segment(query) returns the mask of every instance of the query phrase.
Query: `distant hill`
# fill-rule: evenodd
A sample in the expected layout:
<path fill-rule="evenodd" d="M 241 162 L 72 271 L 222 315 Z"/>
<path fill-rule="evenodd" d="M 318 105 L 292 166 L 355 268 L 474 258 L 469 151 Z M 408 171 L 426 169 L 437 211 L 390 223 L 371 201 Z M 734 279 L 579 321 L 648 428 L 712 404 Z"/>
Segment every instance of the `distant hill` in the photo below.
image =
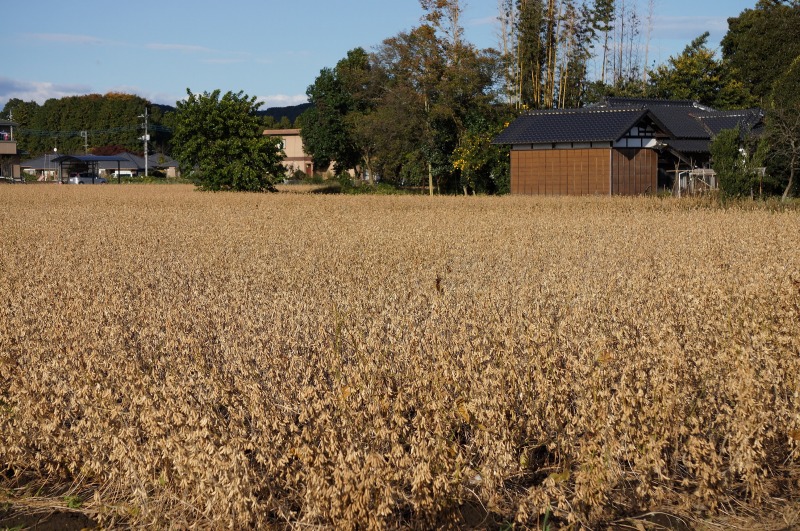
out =
<path fill-rule="evenodd" d="M 264 110 L 257 111 L 257 116 L 272 116 L 276 122 L 279 122 L 285 115 L 293 124 L 298 116 L 311 106 L 310 102 L 298 105 L 281 107 L 271 107 Z M 160 109 L 165 114 L 176 110 L 177 109 L 173 106 L 158 104 L 151 104 L 152 106 Z"/>
<path fill-rule="evenodd" d="M 176 111 L 176 108 L 173 106 L 161 104 L 151 103 L 150 106 L 152 108 L 158 108 L 164 114 L 165 114 Z"/>
<path fill-rule="evenodd" d="M 260 116 L 271 116 L 277 122 L 281 120 L 285 115 L 293 124 L 297 117 L 312 105 L 309 102 L 295 106 L 277 107 L 273 107 L 256 112 Z"/>

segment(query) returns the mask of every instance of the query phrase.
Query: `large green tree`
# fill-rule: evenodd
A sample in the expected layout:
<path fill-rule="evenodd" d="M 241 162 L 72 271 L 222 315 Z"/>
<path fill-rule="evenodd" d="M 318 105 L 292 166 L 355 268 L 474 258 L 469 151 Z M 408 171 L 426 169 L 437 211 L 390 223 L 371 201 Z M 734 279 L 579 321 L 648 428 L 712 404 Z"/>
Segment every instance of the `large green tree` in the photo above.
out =
<path fill-rule="evenodd" d="M 308 87 L 306 93 L 312 106 L 303 113 L 300 118 L 301 135 L 305 149 L 313 159 L 315 167 L 325 169 L 335 160 L 337 164 L 337 173 L 347 168 L 356 154 L 345 118 L 350 108 L 350 97 L 334 69 L 326 67 L 322 69 L 312 85 Z"/>
<path fill-rule="evenodd" d="M 739 16 L 728 19 L 729 28 L 721 43 L 723 61 L 756 99 L 756 103 L 765 104 L 771 92 L 774 82 L 800 53 L 800 3 L 796 0 L 760 0 L 754 8 L 744 10 Z"/>
<path fill-rule="evenodd" d="M 374 56 L 376 66 L 383 74 L 382 95 L 374 111 L 395 118 L 384 133 L 380 134 L 379 151 L 387 176 L 411 184 L 427 184 L 431 194 L 435 188 L 441 190 L 454 190 L 458 185 L 458 176 L 452 164 L 451 156 L 467 126 L 469 115 L 486 112 L 494 98 L 493 88 L 500 66 L 492 54 L 479 51 L 467 43 L 441 38 L 434 26 L 424 25 L 386 40 L 379 46 Z M 404 154 L 397 151 L 399 146 L 408 146 Z"/>
<path fill-rule="evenodd" d="M 659 98 L 692 100 L 718 108 L 728 108 L 739 107 L 748 100 L 746 92 L 740 83 L 730 75 L 722 61 L 716 57 L 716 52 L 708 46 L 709 33 L 705 32 L 690 43 L 679 55 L 670 57 L 666 63 L 661 65 L 650 73 L 648 92 L 649 96 Z"/>
<path fill-rule="evenodd" d="M 771 163 L 771 170 L 784 178 L 785 186 L 782 197 L 786 201 L 792 194 L 796 185 L 796 175 L 800 161 L 800 54 L 789 67 L 775 82 L 767 116 L 766 139 L 772 151 Z"/>
<path fill-rule="evenodd" d="M 350 97 L 350 109 L 345 119 L 349 129 L 351 145 L 358 156 L 352 159 L 357 165 L 353 168 L 358 176 L 366 175 L 370 183 L 374 184 L 377 171 L 378 157 L 376 135 L 383 123 L 374 121 L 375 110 L 382 96 L 381 91 L 385 75 L 378 69 L 373 68 L 372 59 L 363 48 L 357 48 L 348 52 L 347 57 L 337 63 L 337 73 Z"/>
<path fill-rule="evenodd" d="M 240 92 L 236 93 L 228 92 L 220 97 L 220 91 L 216 90 L 210 93 L 194 94 L 187 89 L 187 99 L 177 103 L 173 141 L 173 154 L 185 172 L 195 171 L 199 188 L 209 190 L 264 191 L 274 189 L 274 184 L 284 176 L 285 171 L 281 163 L 284 155 L 279 139 L 263 136 L 263 126 L 256 112 L 261 104 L 256 99 Z"/>
<path fill-rule="evenodd" d="M 452 123 L 447 116 L 450 110 L 443 107 L 439 85 L 445 78 L 447 63 L 442 42 L 437 36 L 433 26 L 425 24 L 406 32 L 402 32 L 396 36 L 385 40 L 379 47 L 375 56 L 377 65 L 385 72 L 384 94 L 395 93 L 388 102 L 398 119 L 393 131 L 402 136 L 406 144 L 416 144 L 404 157 L 399 168 L 401 181 L 413 184 L 427 183 L 432 194 L 434 179 L 440 181 L 450 171 L 449 156 L 444 153 L 454 145 L 455 136 Z M 405 113 L 398 113 L 398 102 L 405 107 Z"/>
<path fill-rule="evenodd" d="M 312 85 L 308 86 L 307 93 L 311 107 L 304 112 L 300 120 L 301 134 L 305 148 L 312 157 L 317 167 L 326 168 L 334 161 L 336 174 L 352 170 L 359 176 L 362 172 L 363 166 L 371 164 L 373 145 L 371 138 L 358 134 L 358 117 L 369 113 L 373 105 L 375 85 L 372 80 L 373 74 L 368 54 L 361 47 L 348 51 L 347 56 L 338 62 L 335 68 L 323 68 Z M 372 180 L 373 173 L 367 167 L 367 172 Z"/>
<path fill-rule="evenodd" d="M 712 160 L 712 166 L 718 179 L 720 191 L 727 197 L 740 197 L 754 194 L 756 181 L 756 176 L 751 167 L 746 153 L 742 147 L 741 131 L 739 127 L 723 130 L 718 133 L 711 142 L 710 149 Z"/>
<path fill-rule="evenodd" d="M 499 123 L 484 116 L 475 116 L 469 123 L 466 131 L 461 135 L 459 144 L 452 154 L 453 166 L 460 171 L 460 182 L 464 192 L 501 194 L 510 192 L 510 168 L 509 147 L 493 144 L 493 140 L 505 127 L 505 123 Z"/>

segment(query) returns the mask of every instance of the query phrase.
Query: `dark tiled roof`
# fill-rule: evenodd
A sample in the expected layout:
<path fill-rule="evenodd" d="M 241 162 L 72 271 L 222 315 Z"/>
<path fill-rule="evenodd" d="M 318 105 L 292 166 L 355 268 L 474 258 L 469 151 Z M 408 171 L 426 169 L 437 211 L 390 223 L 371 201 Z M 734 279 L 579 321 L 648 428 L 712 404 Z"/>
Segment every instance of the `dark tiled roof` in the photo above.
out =
<path fill-rule="evenodd" d="M 703 111 L 691 107 L 677 106 L 664 106 L 654 106 L 651 110 L 661 121 L 665 123 L 670 130 L 675 138 L 694 139 L 709 139 L 709 134 L 705 127 L 696 118 L 696 114 Z"/>
<path fill-rule="evenodd" d="M 602 107 L 613 107 L 611 108 L 637 106 L 643 108 L 651 108 L 659 106 L 682 107 L 690 107 L 694 108 L 699 107 L 697 103 L 691 100 L 670 100 L 662 99 L 640 98 L 618 97 L 608 97 L 604 102 L 599 105 Z"/>
<path fill-rule="evenodd" d="M 709 133 L 716 135 L 721 131 L 725 129 L 733 129 L 740 125 L 742 134 L 745 135 L 762 122 L 764 112 L 760 109 L 743 109 L 745 110 L 723 111 L 711 111 L 696 115 L 695 118 L 706 127 Z"/>
<path fill-rule="evenodd" d="M 763 120 L 763 111 L 759 109 L 749 109 L 730 111 L 718 111 L 689 100 L 664 100 L 637 98 L 608 98 L 599 104 L 587 108 L 550 111 L 534 111 L 520 117 L 496 138 L 494 142 L 500 144 L 550 143 L 565 142 L 616 141 L 647 115 L 670 139 L 662 140 L 674 150 L 688 153 L 708 153 L 711 138 L 722 130 L 734 128 L 741 124 L 743 135 L 751 133 L 758 134 Z"/>
<path fill-rule="evenodd" d="M 741 126 L 743 135 L 747 134 L 762 122 L 764 115 L 763 111 L 757 108 L 723 111 L 719 111 L 690 100 L 666 100 L 639 98 L 631 98 L 609 97 L 597 107 L 604 108 L 646 108 L 652 111 L 672 132 L 675 138 L 692 139 L 705 139 L 717 134 L 724 129 L 731 129 Z"/>
<path fill-rule="evenodd" d="M 612 97 L 606 99 L 602 106 L 610 108 L 622 108 L 629 107 L 646 108 L 650 110 L 670 129 L 674 138 L 697 139 L 709 139 L 709 132 L 695 117 L 713 110 L 690 100 L 670 100 L 635 98 L 624 98 Z"/>
<path fill-rule="evenodd" d="M 663 142 L 676 151 L 684 153 L 709 153 L 710 139 L 668 139 Z"/>
<path fill-rule="evenodd" d="M 634 126 L 651 113 L 646 109 L 620 109 L 585 108 L 581 109 L 546 110 L 532 111 L 519 117 L 494 139 L 495 144 L 519 144 L 616 141 L 624 135 Z"/>

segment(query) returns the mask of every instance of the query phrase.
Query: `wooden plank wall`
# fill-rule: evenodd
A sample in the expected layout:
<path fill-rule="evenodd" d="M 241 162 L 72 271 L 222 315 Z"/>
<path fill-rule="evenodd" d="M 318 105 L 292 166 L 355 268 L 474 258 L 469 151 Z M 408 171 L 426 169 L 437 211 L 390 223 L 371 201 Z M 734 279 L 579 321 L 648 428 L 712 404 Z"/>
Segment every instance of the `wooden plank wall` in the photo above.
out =
<path fill-rule="evenodd" d="M 657 171 L 658 157 L 655 151 L 648 149 L 597 149 L 534 150 L 526 151 L 511 150 L 511 192 L 517 194 L 540 195 L 606 195 L 611 192 L 615 195 L 632 195 L 657 193 Z"/>
<path fill-rule="evenodd" d="M 511 192 L 515 194 L 540 195 L 582 195 L 609 194 L 611 149 L 590 149 L 536 150 L 511 150 Z"/>
<path fill-rule="evenodd" d="M 588 194 L 593 195 L 607 195 L 611 192 L 609 188 L 610 182 L 610 149 L 594 149 L 585 151 L 590 151 L 588 159 Z"/>
<path fill-rule="evenodd" d="M 648 149 L 615 149 L 612 153 L 612 194 L 617 195 L 632 195 L 656 193 L 657 189 L 657 170 L 658 158 L 655 151 Z"/>

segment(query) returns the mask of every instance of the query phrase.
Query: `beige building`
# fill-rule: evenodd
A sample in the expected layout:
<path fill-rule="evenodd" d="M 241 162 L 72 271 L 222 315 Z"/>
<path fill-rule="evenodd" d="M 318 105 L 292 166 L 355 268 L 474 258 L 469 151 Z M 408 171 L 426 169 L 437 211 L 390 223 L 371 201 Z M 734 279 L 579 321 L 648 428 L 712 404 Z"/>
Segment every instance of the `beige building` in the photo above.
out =
<path fill-rule="evenodd" d="M 314 166 L 311 156 L 305 152 L 300 133 L 300 129 L 266 129 L 263 134 L 266 136 L 277 137 L 281 139 L 285 155 L 283 162 L 289 173 L 293 173 L 298 170 L 309 176 L 313 175 L 314 171 Z"/>
<path fill-rule="evenodd" d="M 0 120 L 0 179 L 5 180 L 17 181 L 21 180 L 20 157 L 17 151 L 17 143 L 14 139 L 14 128 L 17 124 L 13 122 L 4 120 Z"/>

